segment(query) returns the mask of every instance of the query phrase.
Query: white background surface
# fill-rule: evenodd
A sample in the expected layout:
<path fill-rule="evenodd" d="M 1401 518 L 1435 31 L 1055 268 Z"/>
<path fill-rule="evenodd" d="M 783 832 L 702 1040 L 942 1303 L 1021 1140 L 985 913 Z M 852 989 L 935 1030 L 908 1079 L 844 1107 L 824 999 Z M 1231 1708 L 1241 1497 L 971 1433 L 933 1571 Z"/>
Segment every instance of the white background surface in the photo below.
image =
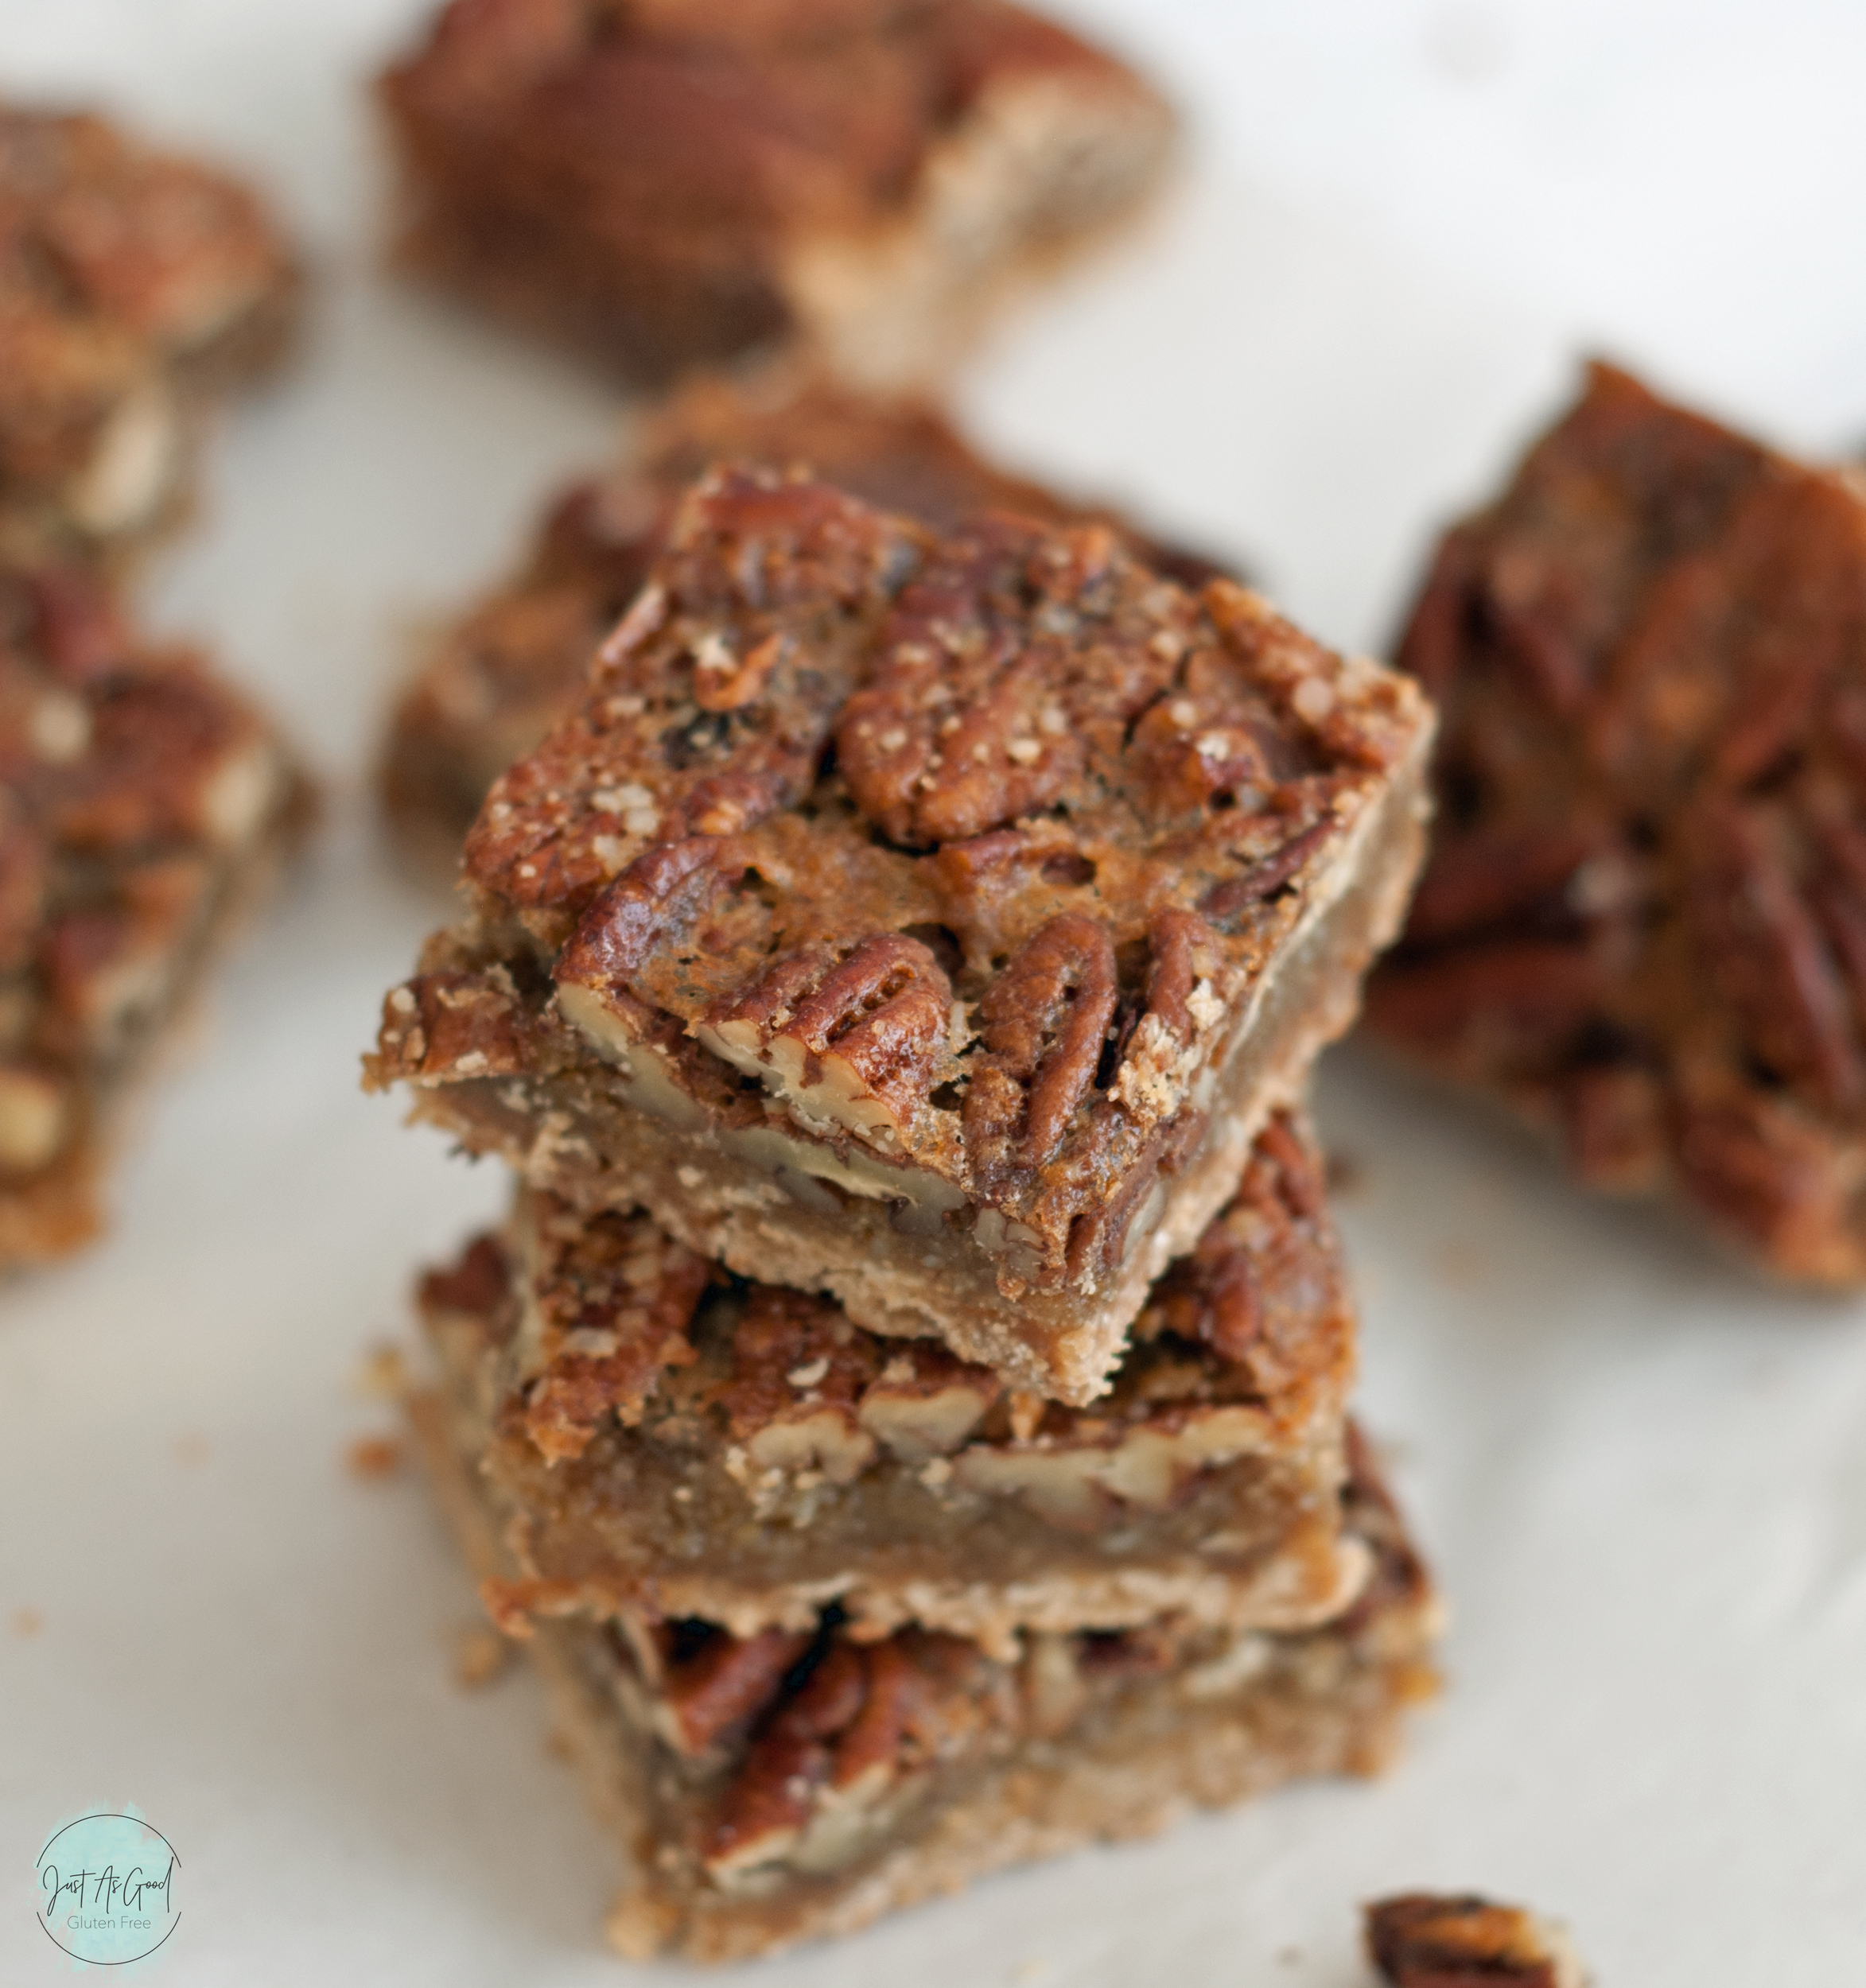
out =
<path fill-rule="evenodd" d="M 619 1978 L 597 1940 L 609 1866 L 522 1675 L 468 1698 L 449 1681 L 450 1639 L 474 1607 L 415 1481 L 356 1482 L 341 1452 L 390 1419 L 353 1386 L 364 1349 L 399 1333 L 407 1275 L 496 1204 L 500 1188 L 355 1092 L 356 1058 L 435 907 L 384 860 L 363 784 L 383 697 L 414 627 L 503 562 L 539 493 L 607 447 L 617 402 L 600 386 L 377 283 L 369 272 L 376 165 L 358 83 L 420 10 L 405 0 L 0 0 L 0 75 L 93 96 L 247 162 L 278 189 L 321 260 L 324 295 L 303 371 L 228 425 L 206 526 L 157 577 L 155 616 L 207 634 L 283 711 L 330 782 L 332 822 L 297 891 L 224 977 L 194 1055 L 162 1089 L 120 1181 L 116 1232 L 89 1258 L 0 1293 L 0 1985 L 52 1981 L 57 1959 L 33 1924 L 33 1858 L 58 1820 L 134 1800 L 182 1855 L 166 1977 L 182 1984 L 556 1988 Z M 1456 1608 L 1448 1695 L 1386 1783 L 1304 1789 L 1144 1846 L 1038 1869 L 760 1973 L 765 1982 L 1355 1987 L 1354 1903 L 1405 1885 L 1484 1885 L 1569 1917 L 1609 1988 L 1831 1988 L 1866 1980 L 1866 1318 L 1858 1306 L 1788 1299 L 1746 1284 L 1659 1219 L 1584 1202 L 1510 1137 L 1347 1052 L 1326 1070 L 1324 1120 L 1365 1178 L 1342 1204 L 1367 1314 L 1365 1402 Z M 1579 351 L 1604 345 L 1777 437 L 1832 450 L 1866 437 L 1866 24 L 1857 0 L 1083 0 L 1073 10 L 1149 54 L 1198 115 L 1199 173 L 1169 223 L 1017 325 L 962 389 L 979 433 L 1033 467 L 1085 476 L 1217 549 L 1245 552 L 1291 608 L 1333 640 L 1376 646 L 1391 627 L 1435 519 L 1483 489 L 1564 390 Z"/>

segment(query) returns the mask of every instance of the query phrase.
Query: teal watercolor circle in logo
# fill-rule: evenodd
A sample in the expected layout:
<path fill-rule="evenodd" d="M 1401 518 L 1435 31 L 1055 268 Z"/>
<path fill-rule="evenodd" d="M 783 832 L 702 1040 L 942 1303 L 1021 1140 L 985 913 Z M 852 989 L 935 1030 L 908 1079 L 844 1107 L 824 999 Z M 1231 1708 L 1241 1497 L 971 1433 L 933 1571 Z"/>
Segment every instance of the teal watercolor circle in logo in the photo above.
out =
<path fill-rule="evenodd" d="M 38 1857 L 38 1915 L 42 1928 L 56 1945 L 77 1961 L 96 1966 L 122 1966 L 143 1959 L 165 1943 L 180 1920 L 177 1887 L 180 1860 L 168 1840 L 130 1807 L 122 1811 L 91 1813 L 63 1824 L 49 1838 Z"/>

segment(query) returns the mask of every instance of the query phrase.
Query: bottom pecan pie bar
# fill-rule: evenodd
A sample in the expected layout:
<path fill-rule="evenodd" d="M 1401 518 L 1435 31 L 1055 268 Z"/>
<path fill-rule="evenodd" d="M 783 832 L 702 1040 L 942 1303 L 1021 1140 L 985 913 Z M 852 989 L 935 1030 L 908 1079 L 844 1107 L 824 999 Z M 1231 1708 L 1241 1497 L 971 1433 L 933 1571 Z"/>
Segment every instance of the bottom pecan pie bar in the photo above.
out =
<path fill-rule="evenodd" d="M 581 1217 L 552 1197 L 524 1190 L 503 1236 L 476 1241 L 457 1266 L 424 1280 L 422 1313 L 448 1378 L 451 1441 L 475 1462 L 519 1574 L 492 1598 L 503 1617 L 630 1610 L 708 1619 L 743 1636 L 807 1629 L 830 1604 L 865 1636 L 910 1623 L 966 1636 L 1001 1654 L 1024 1633 L 1127 1626 L 1172 1611 L 1191 1621 L 1293 1628 L 1339 1613 L 1368 1575 L 1365 1548 L 1339 1532 L 1345 1398 L 1353 1370 L 1355 1325 L 1312 1141 L 1300 1122 L 1279 1114 L 1259 1138 L 1238 1196 L 1154 1289 L 1110 1391 L 1089 1411 L 1020 1394 L 930 1340 L 881 1339 L 854 1326 L 831 1299 L 731 1278 L 682 1247 L 641 1213 Z"/>
<path fill-rule="evenodd" d="M 190 650 L 153 646 L 128 628 L 110 591 L 75 567 L 0 568 L 0 1265 L 54 1256 L 84 1241 L 98 1227 L 97 1178 L 127 1086 L 143 1070 L 237 915 L 261 892 L 309 813 L 309 790 L 268 722 Z"/>
<path fill-rule="evenodd" d="M 1436 1609 L 1429 1581 L 1374 1472 L 1357 1445 L 1345 1519 L 1373 1568 L 1356 1601 L 1331 1621 L 1303 1631 L 1267 1632 L 1164 1616 L 1117 1629 L 1031 1633 L 1000 1649 L 915 1625 L 869 1637 L 832 1606 L 808 1625 L 741 1637 L 704 1619 L 581 1616 L 538 1623 L 528 1642 L 594 1807 L 617 1837 L 624 1874 L 606 1925 L 615 1946 L 636 1959 L 670 1949 L 695 1959 L 723 1960 L 859 1928 L 887 1912 L 956 1889 L 994 1870 L 1089 1843 L 1157 1831 L 1188 1807 L 1231 1804 L 1301 1774 L 1377 1772 L 1392 1756 L 1404 1710 L 1430 1694 Z M 494 1577 L 510 1571 L 496 1513 L 433 1398 L 422 1398 L 415 1415 L 450 1518 L 477 1571 Z"/>

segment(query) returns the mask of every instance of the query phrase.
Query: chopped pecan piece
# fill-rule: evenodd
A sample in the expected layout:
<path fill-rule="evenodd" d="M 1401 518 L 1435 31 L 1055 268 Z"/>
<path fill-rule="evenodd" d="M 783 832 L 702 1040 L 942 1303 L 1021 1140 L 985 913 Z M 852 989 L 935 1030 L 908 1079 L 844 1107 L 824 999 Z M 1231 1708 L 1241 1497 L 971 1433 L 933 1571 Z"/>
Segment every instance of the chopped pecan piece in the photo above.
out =
<path fill-rule="evenodd" d="M 520 1371 L 527 1382 L 523 1426 L 541 1454 L 551 1463 L 581 1455 L 611 1413 L 625 1424 L 637 1421 L 666 1369 L 690 1365 L 698 1357 L 687 1331 L 712 1272 L 705 1260 L 673 1242 L 645 1216 L 605 1212 L 587 1217 L 549 1196 L 541 1196 L 526 1232 L 535 1255 L 529 1283 L 531 1305 L 517 1348 Z"/>
<path fill-rule="evenodd" d="M 1561 1931 L 1522 1908 L 1494 1903 L 1475 1895 L 1445 1896 L 1410 1893 L 1378 1901 L 1365 1908 L 1365 1938 L 1369 1958 L 1392 1988 L 1487 1988 L 1488 1984 L 1515 1984 L 1517 1988 L 1584 1988 L 1585 1975 L 1577 1957 Z"/>

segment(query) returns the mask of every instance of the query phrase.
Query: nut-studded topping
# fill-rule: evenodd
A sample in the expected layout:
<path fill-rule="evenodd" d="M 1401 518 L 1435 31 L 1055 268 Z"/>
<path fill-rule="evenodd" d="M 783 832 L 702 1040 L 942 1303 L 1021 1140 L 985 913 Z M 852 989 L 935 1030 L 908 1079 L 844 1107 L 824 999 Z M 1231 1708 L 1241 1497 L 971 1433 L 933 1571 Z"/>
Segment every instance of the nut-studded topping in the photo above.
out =
<path fill-rule="evenodd" d="M 705 1260 L 674 1243 L 644 1215 L 603 1213 L 586 1216 L 548 1195 L 536 1195 L 523 1230 L 530 1254 L 529 1299 L 513 1353 L 524 1395 L 523 1426 L 538 1451 L 551 1463 L 581 1455 L 609 1414 L 625 1424 L 636 1422 L 667 1368 L 690 1365 L 696 1357 L 687 1330 L 711 1275 Z"/>
<path fill-rule="evenodd" d="M 519 1074 L 529 1067 L 531 1018 L 506 968 L 493 967 L 472 971 L 448 969 L 427 973 L 392 990 L 385 998 L 377 1053 L 366 1064 L 372 1081 L 453 1081 Z"/>
<path fill-rule="evenodd" d="M 950 985 L 929 948 L 916 940 L 888 933 L 865 938 L 838 962 L 815 947 L 781 959 L 749 992 L 721 1006 L 694 1027 L 700 1043 L 739 1068 L 767 1077 L 794 1116 L 807 1130 L 853 1132 L 884 1150 L 900 1150 L 904 1133 L 924 1103 L 949 1035 Z"/>
<path fill-rule="evenodd" d="M 1377 1901 L 1365 1908 L 1365 1939 L 1369 1959 L 1392 1988 L 1584 1988 L 1584 1971 L 1563 1932 L 1522 1908 L 1498 1904 L 1475 1895 L 1446 1896 L 1412 1893 Z"/>
<path fill-rule="evenodd" d="M 858 1399 L 880 1363 L 876 1345 L 827 1300 L 770 1287 L 756 1287 L 748 1298 L 734 1334 L 730 1377 L 719 1393 L 732 1435 L 748 1458 L 748 1481 L 756 1497 L 768 1473 L 772 1489 L 808 1473 L 834 1485 L 852 1482 L 874 1460 L 875 1440 L 857 1418 Z"/>
<path fill-rule="evenodd" d="M 838 761 L 861 808 L 896 842 L 923 846 L 974 837 L 1049 806 L 1078 782 L 1090 759 L 1118 763 L 1127 724 L 1169 681 L 1196 619 L 1193 598 L 1158 580 L 1122 551 L 1114 533 L 1098 526 L 1055 534 L 1015 519 L 992 518 L 953 543 L 908 588 L 882 634 L 873 686 L 850 698 L 837 731 Z"/>
<path fill-rule="evenodd" d="M 853 685 L 865 634 L 919 555 L 912 530 L 818 484 L 727 469 L 695 488 L 677 511 L 656 577 L 601 653 L 584 708 L 496 783 L 466 845 L 466 875 L 480 887 L 528 910 L 577 909 L 655 842 L 740 833 L 807 793 L 840 703 Z"/>

